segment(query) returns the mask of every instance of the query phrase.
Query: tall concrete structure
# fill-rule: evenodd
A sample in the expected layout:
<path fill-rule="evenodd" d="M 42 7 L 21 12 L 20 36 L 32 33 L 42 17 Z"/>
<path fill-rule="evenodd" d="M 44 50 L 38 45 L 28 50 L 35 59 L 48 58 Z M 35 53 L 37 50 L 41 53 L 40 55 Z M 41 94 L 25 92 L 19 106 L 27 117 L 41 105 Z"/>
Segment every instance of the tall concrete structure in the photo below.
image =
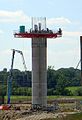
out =
<path fill-rule="evenodd" d="M 59 30 L 55 32 L 54 32 L 48 28 L 46 28 L 46 18 L 32 18 L 32 29 L 31 27 L 30 32 L 25 30 L 25 26 L 21 26 L 20 29 L 21 30 L 17 33 L 14 33 L 14 37 L 19 38 L 32 38 L 32 108 L 42 107 L 46 107 L 47 105 L 47 38 L 55 38 L 60 37 L 62 36 L 62 32 L 60 27 Z"/>
<path fill-rule="evenodd" d="M 82 36 L 80 36 L 80 50 L 81 62 L 81 79 L 80 83 L 82 86 Z"/>
<path fill-rule="evenodd" d="M 46 107 L 47 105 L 47 39 L 45 38 L 41 38 L 42 37 L 38 38 L 32 38 L 32 106 L 33 108 L 42 107 Z M 38 33 L 42 34 L 46 29 L 46 18 L 42 19 L 44 18 L 33 18 L 32 21 L 32 30 L 36 32 L 34 33 Z"/>
<path fill-rule="evenodd" d="M 33 108 L 41 106 L 39 107 L 46 107 L 47 103 L 47 39 L 45 38 L 32 38 L 32 92 L 33 90 L 32 95 L 32 102 Z"/>

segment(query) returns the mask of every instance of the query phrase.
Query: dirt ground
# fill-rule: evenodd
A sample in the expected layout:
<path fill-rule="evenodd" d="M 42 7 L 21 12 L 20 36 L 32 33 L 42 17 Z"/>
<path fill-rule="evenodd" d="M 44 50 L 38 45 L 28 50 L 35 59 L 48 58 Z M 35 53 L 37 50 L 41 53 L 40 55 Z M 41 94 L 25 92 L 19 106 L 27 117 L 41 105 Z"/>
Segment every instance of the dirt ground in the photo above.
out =
<path fill-rule="evenodd" d="M 9 111 L 0 111 L 0 120 L 41 120 L 47 118 L 62 118 L 68 114 L 72 114 L 76 112 L 68 112 L 64 113 L 66 112 L 59 113 L 55 113 L 49 112 L 50 113 L 40 111 L 38 112 L 30 112 L 29 114 L 29 112 L 25 110 L 26 111 L 22 111 L 16 110 L 17 111 L 11 110 L 7 110 Z"/>
<path fill-rule="evenodd" d="M 15 105 L 17 104 L 11 106 L 10 110 L 0 110 L 0 120 L 41 120 L 47 118 L 62 118 L 68 114 L 72 114 L 78 112 L 76 111 L 65 111 L 67 112 L 63 111 L 51 111 L 53 112 L 49 111 L 44 111 L 38 110 L 40 111 L 36 110 L 38 111 L 34 110 L 35 111 L 31 110 L 30 109 L 30 105 L 24 104 L 19 105 L 21 104 L 19 104 Z"/>

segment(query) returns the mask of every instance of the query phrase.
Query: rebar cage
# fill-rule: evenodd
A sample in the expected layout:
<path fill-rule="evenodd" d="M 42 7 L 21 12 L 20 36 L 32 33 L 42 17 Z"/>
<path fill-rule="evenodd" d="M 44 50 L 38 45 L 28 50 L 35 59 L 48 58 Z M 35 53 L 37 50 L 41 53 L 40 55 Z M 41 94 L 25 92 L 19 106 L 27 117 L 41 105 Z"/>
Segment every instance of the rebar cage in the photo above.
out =
<path fill-rule="evenodd" d="M 46 17 L 42 18 L 43 17 L 35 18 L 37 17 L 32 17 L 32 30 L 46 30 Z"/>

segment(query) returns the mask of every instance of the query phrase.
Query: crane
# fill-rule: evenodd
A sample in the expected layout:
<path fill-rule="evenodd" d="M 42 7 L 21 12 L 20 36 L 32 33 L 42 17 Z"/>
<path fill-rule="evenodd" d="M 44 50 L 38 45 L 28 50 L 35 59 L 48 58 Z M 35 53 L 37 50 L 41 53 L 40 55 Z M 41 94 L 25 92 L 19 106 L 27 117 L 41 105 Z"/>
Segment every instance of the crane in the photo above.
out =
<path fill-rule="evenodd" d="M 81 59 L 80 59 L 76 67 L 76 70 L 81 62 Z"/>
<path fill-rule="evenodd" d="M 11 89 L 12 83 L 13 70 L 14 60 L 15 52 L 19 53 L 21 55 L 24 67 L 26 73 L 27 69 L 25 62 L 24 56 L 22 51 L 18 50 L 12 49 L 13 53 L 12 51 L 12 56 L 11 67 L 8 78 L 7 83 L 8 86 L 7 91 L 8 96 L 7 103 L 8 104 L 10 104 L 10 100 L 12 88 Z"/>

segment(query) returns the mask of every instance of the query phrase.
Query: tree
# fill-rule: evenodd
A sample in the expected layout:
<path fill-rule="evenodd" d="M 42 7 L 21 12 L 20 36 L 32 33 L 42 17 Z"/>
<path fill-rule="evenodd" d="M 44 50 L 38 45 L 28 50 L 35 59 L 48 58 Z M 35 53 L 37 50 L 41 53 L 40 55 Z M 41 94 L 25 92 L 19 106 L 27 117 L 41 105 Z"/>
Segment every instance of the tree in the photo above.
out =
<path fill-rule="evenodd" d="M 82 96 L 82 88 L 80 88 L 76 90 L 74 95 L 78 96 Z"/>
<path fill-rule="evenodd" d="M 48 84 L 47 82 L 48 89 L 54 88 L 55 89 L 57 82 L 56 76 L 56 72 L 53 68 L 55 67 L 48 66 L 47 74 L 47 78 Z"/>
<path fill-rule="evenodd" d="M 66 86 L 65 83 L 66 85 L 65 76 L 61 73 L 59 76 L 58 81 L 56 87 L 56 89 L 55 94 L 58 95 L 70 95 L 71 94 L 69 90 L 65 88 L 67 87 Z"/>

